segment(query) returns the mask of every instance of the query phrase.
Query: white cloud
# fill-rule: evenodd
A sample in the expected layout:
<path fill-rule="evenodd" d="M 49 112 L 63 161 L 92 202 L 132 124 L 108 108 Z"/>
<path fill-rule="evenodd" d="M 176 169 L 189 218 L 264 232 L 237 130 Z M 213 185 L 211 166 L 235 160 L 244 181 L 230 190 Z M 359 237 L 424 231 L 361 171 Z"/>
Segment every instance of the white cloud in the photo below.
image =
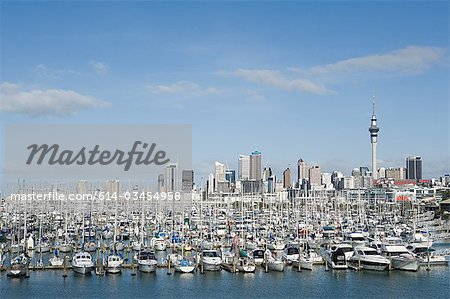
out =
<path fill-rule="evenodd" d="M 213 87 L 207 87 L 205 88 L 196 83 L 189 81 L 179 81 L 174 83 L 166 85 L 148 85 L 147 87 L 152 93 L 159 94 L 188 94 L 201 95 L 216 94 L 219 92 Z"/>
<path fill-rule="evenodd" d="M 35 67 L 35 71 L 39 77 L 55 79 L 67 74 L 72 75 L 81 75 L 81 73 L 77 71 L 69 69 L 66 70 L 62 69 L 56 69 L 50 68 L 43 64 L 40 64 Z"/>
<path fill-rule="evenodd" d="M 88 109 L 108 106 L 107 102 L 100 100 L 88 95 L 83 95 L 71 90 L 53 89 L 40 90 L 42 89 L 24 90 L 19 84 L 4 82 L 0 84 L 0 111 L 14 113 L 23 114 L 31 116 L 66 116 L 71 115 L 82 109 Z"/>
<path fill-rule="evenodd" d="M 288 78 L 280 72 L 275 70 L 259 69 L 239 69 L 228 74 L 241 78 L 245 80 L 270 86 L 285 90 L 299 91 L 304 92 L 322 95 L 331 93 L 333 91 L 327 90 L 324 86 L 315 83 L 308 79 L 300 78 L 296 78 L 290 79 Z"/>
<path fill-rule="evenodd" d="M 385 72 L 408 73 L 419 73 L 429 69 L 437 64 L 442 62 L 445 56 L 446 51 L 444 49 L 436 47 L 424 47 L 410 46 L 405 48 L 382 54 L 377 54 L 352 58 L 336 62 L 328 65 L 312 67 L 309 71 L 313 74 L 323 74 L 349 72 Z"/>
<path fill-rule="evenodd" d="M 91 61 L 90 63 L 97 75 L 105 75 L 108 73 L 109 73 L 110 68 L 109 67 L 106 63 L 102 62 L 95 61 Z"/>
<path fill-rule="evenodd" d="M 252 102 L 262 102 L 266 101 L 266 98 L 258 92 L 254 90 L 250 89 L 247 89 L 243 91 L 248 100 Z"/>

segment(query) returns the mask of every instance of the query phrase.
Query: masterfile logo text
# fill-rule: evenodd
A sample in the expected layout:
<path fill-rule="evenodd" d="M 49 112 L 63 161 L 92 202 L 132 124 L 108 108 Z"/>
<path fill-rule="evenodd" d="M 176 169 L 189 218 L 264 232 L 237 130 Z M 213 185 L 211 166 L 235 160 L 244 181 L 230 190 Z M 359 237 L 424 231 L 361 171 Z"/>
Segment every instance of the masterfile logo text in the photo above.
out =
<path fill-rule="evenodd" d="M 26 148 L 30 150 L 30 154 L 26 162 L 27 165 L 32 164 L 36 155 L 37 155 L 35 163 L 40 166 L 45 160 L 50 165 L 70 165 L 74 164 L 79 165 L 108 165 L 112 163 L 119 165 L 124 165 L 124 171 L 128 171 L 133 163 L 137 165 L 149 165 L 153 163 L 156 165 L 163 165 L 168 163 L 170 159 L 166 157 L 166 152 L 160 149 L 154 154 L 156 143 L 149 144 L 141 141 L 135 141 L 131 150 L 127 152 L 120 150 L 116 150 L 112 152 L 108 150 L 100 151 L 100 147 L 97 143 L 90 151 L 83 146 L 78 152 L 68 149 L 60 151 L 60 147 L 57 143 L 52 145 L 44 144 L 40 145 L 36 144 L 31 144 Z M 141 146 L 146 152 L 137 149 Z"/>
<path fill-rule="evenodd" d="M 50 180 L 67 180 L 90 179 L 101 180 L 115 178 L 120 178 L 126 180 L 156 180 L 158 175 L 165 173 L 165 169 L 170 164 L 176 164 L 178 169 L 192 169 L 192 155 L 191 126 L 187 125 L 60 125 L 12 125 L 6 127 L 5 138 L 5 144 L 6 152 L 4 173 L 10 178 Z"/>

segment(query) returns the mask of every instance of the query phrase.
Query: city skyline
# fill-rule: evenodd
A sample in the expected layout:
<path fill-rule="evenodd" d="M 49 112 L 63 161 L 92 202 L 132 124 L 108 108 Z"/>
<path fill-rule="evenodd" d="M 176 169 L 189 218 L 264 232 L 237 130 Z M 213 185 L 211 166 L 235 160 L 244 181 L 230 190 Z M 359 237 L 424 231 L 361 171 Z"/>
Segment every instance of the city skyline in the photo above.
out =
<path fill-rule="evenodd" d="M 250 155 L 255 149 L 262 152 L 261 166 L 268 165 L 278 175 L 302 158 L 310 164 L 319 165 L 324 172 L 341 171 L 348 174 L 356 167 L 371 165 L 370 140 L 367 128 L 370 123 L 372 95 L 376 97 L 378 125 L 381 129 L 378 140 L 378 167 L 404 167 L 407 156 L 421 156 L 424 162 L 423 178 L 437 177 L 450 172 L 449 128 L 448 51 L 449 22 L 448 2 L 374 3 L 310 3 L 306 2 L 250 3 L 231 3 L 110 3 L 106 6 L 99 3 L 23 3 L 1 2 L 1 17 L 1 124 L 20 123 L 44 124 L 89 123 L 113 124 L 118 123 L 187 123 L 193 126 L 193 168 L 196 180 L 213 172 L 216 159 L 238 171 L 238 158 L 240 154 Z"/>

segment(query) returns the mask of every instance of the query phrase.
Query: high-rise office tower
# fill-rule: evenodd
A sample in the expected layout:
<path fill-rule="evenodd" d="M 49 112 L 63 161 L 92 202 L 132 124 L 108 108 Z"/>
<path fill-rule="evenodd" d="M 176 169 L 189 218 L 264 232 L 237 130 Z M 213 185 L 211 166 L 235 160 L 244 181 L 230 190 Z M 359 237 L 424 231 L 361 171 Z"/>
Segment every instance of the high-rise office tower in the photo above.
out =
<path fill-rule="evenodd" d="M 165 181 L 164 176 L 163 174 L 159 174 L 157 179 L 158 191 L 159 193 L 164 192 L 165 192 Z"/>
<path fill-rule="evenodd" d="M 215 161 L 215 176 L 216 182 L 225 182 L 226 178 L 226 169 L 225 164 L 221 163 L 217 161 Z"/>
<path fill-rule="evenodd" d="M 255 151 L 251 153 L 250 158 L 250 180 L 260 181 L 262 176 L 261 175 L 261 152 L 257 151 Z"/>
<path fill-rule="evenodd" d="M 292 187 L 291 170 L 289 166 L 283 173 L 283 188 L 286 189 L 290 188 Z"/>
<path fill-rule="evenodd" d="M 226 171 L 225 178 L 227 182 L 231 183 L 235 183 L 236 181 L 236 179 L 235 170 L 231 169 L 227 169 Z"/>
<path fill-rule="evenodd" d="M 320 166 L 316 165 L 314 166 L 312 166 L 309 170 L 309 180 L 310 186 L 320 186 L 321 184 L 321 173 Z"/>
<path fill-rule="evenodd" d="M 87 181 L 85 180 L 80 180 L 77 182 L 76 191 L 79 194 L 86 194 L 87 192 Z"/>
<path fill-rule="evenodd" d="M 119 190 L 119 181 L 117 180 L 108 180 L 106 183 L 106 192 L 109 193 L 109 196 L 118 196 Z"/>
<path fill-rule="evenodd" d="M 238 179 L 242 181 L 245 180 L 249 180 L 250 178 L 250 156 L 246 155 L 240 155 L 238 162 Z"/>
<path fill-rule="evenodd" d="M 372 155 L 372 177 L 373 179 L 377 179 L 377 161 L 376 163 L 377 155 L 377 140 L 379 129 L 377 125 L 377 118 L 375 112 L 375 97 L 373 97 L 372 100 L 372 109 L 371 126 L 369 127 L 370 137 L 371 135 Z"/>
<path fill-rule="evenodd" d="M 267 181 L 269 177 L 273 176 L 272 175 L 272 171 L 270 167 L 265 167 L 263 171 L 262 176 L 263 181 Z"/>
<path fill-rule="evenodd" d="M 194 171 L 192 170 L 183 170 L 182 173 L 182 191 L 185 192 L 190 192 L 193 190 L 194 180 Z"/>
<path fill-rule="evenodd" d="M 397 180 L 402 180 L 406 179 L 406 169 L 401 167 L 399 168 L 390 167 L 385 170 L 385 177 L 387 178 L 391 178 Z"/>
<path fill-rule="evenodd" d="M 177 165 L 175 164 L 169 164 L 166 168 L 165 184 L 165 188 L 167 192 L 172 192 L 177 191 Z"/>
<path fill-rule="evenodd" d="M 406 158 L 407 179 L 419 180 L 422 179 L 422 158 L 419 156 L 411 156 Z"/>
<path fill-rule="evenodd" d="M 309 177 L 309 167 L 307 163 L 302 159 L 299 159 L 297 163 L 297 176 L 299 182 L 300 182 L 304 179 L 308 179 Z"/>

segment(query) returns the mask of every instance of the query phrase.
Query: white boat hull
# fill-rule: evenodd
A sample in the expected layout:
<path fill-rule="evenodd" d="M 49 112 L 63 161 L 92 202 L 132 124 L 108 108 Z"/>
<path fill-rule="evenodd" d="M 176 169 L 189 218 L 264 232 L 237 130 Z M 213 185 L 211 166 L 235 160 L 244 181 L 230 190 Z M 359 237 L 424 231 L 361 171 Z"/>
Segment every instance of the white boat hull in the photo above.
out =
<path fill-rule="evenodd" d="M 195 266 L 194 265 L 188 266 L 175 265 L 175 269 L 177 272 L 184 273 L 190 273 L 194 272 L 195 268 Z"/>
<path fill-rule="evenodd" d="M 283 272 L 284 270 L 284 263 L 280 261 L 274 261 L 276 262 L 269 261 L 268 264 L 268 269 L 271 271 Z"/>
<path fill-rule="evenodd" d="M 420 265 L 420 261 L 416 259 L 412 259 L 400 257 L 392 257 L 392 269 L 395 269 L 407 271 L 416 271 L 419 269 Z"/>
<path fill-rule="evenodd" d="M 157 266 L 156 262 L 155 264 L 141 263 L 139 263 L 138 266 L 139 271 L 145 273 L 151 273 L 156 271 Z"/>
<path fill-rule="evenodd" d="M 220 271 L 221 269 L 221 263 L 213 263 L 205 262 L 204 260 L 203 265 L 203 269 L 206 271 Z"/>
<path fill-rule="evenodd" d="M 86 275 L 84 274 L 90 274 L 93 268 L 93 266 L 78 266 L 72 265 L 72 267 L 75 273 Z"/>

